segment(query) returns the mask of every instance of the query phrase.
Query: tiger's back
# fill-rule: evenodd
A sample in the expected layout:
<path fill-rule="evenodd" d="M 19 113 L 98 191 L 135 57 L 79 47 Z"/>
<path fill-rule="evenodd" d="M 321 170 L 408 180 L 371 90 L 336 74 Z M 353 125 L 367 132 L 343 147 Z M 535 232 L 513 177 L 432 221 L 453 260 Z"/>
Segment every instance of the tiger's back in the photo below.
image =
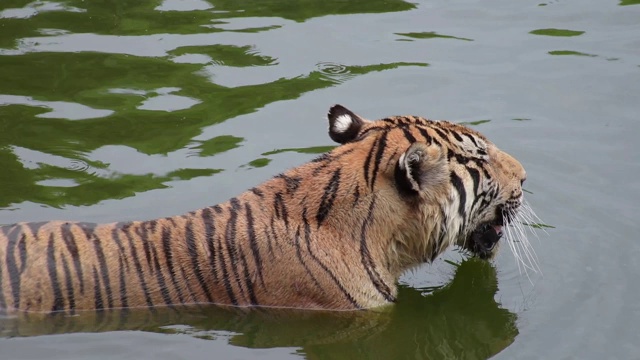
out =
<path fill-rule="evenodd" d="M 198 303 L 327 309 L 359 309 L 379 306 L 395 302 L 397 278 L 407 269 L 432 259 L 454 243 L 478 251 L 478 244 L 471 235 L 479 225 L 497 221 L 498 208 L 521 198 L 524 172 L 520 164 L 476 132 L 456 124 L 431 122 L 418 117 L 397 117 L 374 121 L 365 120 L 337 105 L 329 113 L 331 137 L 343 145 L 317 159 L 279 175 L 221 204 L 197 210 L 184 215 L 147 221 L 105 224 L 60 222 L 22 223 L 0 229 L 0 308 L 29 311 L 64 311 L 70 313 L 81 310 L 165 306 Z"/>

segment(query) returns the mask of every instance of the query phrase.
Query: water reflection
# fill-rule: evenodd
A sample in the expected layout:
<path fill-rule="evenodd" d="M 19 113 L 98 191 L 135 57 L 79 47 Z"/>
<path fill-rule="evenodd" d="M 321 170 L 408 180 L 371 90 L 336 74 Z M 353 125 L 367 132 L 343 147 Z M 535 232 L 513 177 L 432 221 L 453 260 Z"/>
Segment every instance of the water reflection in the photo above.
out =
<path fill-rule="evenodd" d="M 547 28 L 545 29 L 539 29 L 533 30 L 529 32 L 530 34 L 539 35 L 559 37 L 570 37 L 579 36 L 585 33 L 584 31 L 579 31 L 564 29 Z"/>
<path fill-rule="evenodd" d="M 296 347 L 309 358 L 328 359 L 376 358 L 385 359 L 448 359 L 453 358 L 484 359 L 498 353 L 513 342 L 518 333 L 515 322 L 516 315 L 500 307 L 494 299 L 497 289 L 496 271 L 490 263 L 471 258 L 458 265 L 452 282 L 428 295 L 414 288 L 401 287 L 397 304 L 389 309 L 377 312 L 350 312 L 328 313 L 315 311 L 269 310 L 247 311 L 237 309 L 206 307 L 175 310 L 167 309 L 151 312 L 141 310 L 124 313 L 107 312 L 99 314 L 90 313 L 72 317 L 32 318 L 24 317 L 0 320 L 2 336 L 35 336 L 44 334 L 125 330 L 138 330 L 155 332 L 188 334 L 201 339 L 228 338 L 231 345 L 253 348 Z"/>
<path fill-rule="evenodd" d="M 272 102 L 296 98 L 306 92 L 332 86 L 344 80 L 316 69 L 303 77 L 281 78 L 271 82 L 237 87 L 224 87 L 216 84 L 200 74 L 202 64 L 180 64 L 164 59 L 93 53 L 32 53 L 18 56 L 0 56 L 0 76 L 8 81 L 0 82 L 0 94 L 32 94 L 4 96 L 0 112 L 0 166 L 7 171 L 0 178 L 0 188 L 9 189 L 0 193 L 0 206 L 29 201 L 55 206 L 93 204 L 106 199 L 119 199 L 143 191 L 165 187 L 164 183 L 175 176 L 171 173 L 151 175 L 111 174 L 107 178 L 45 165 L 27 168 L 15 153 L 16 147 L 91 163 L 90 153 L 105 146 L 116 145 L 126 146 L 146 155 L 171 153 L 189 147 L 204 128 L 242 114 L 250 113 Z M 250 55 L 246 48 L 236 47 L 217 48 L 205 47 L 204 55 L 216 55 L 221 62 L 237 65 L 270 65 L 272 61 L 258 55 Z M 88 118 L 87 111 L 76 113 L 83 121 L 62 120 L 61 105 L 65 99 L 74 99 L 76 107 L 83 109 L 101 109 L 112 113 L 108 116 L 95 118 L 98 110 L 92 110 L 93 118 Z M 422 65 L 407 63 L 345 67 L 354 76 L 405 66 Z M 38 182 L 50 179 L 71 179 L 84 188 L 41 186 Z M 201 156 L 208 156 L 238 146 L 236 142 L 221 151 L 209 149 L 207 143 L 202 144 Z M 190 47 L 188 51 L 198 51 L 197 47 Z M 247 57 L 255 57 L 256 61 L 247 61 Z M 201 170 L 212 174 L 218 170 Z M 54 119 L 49 109 L 56 110 Z"/>
<path fill-rule="evenodd" d="M 432 39 L 434 38 L 451 39 L 467 41 L 473 41 L 473 39 L 467 38 L 459 37 L 448 35 L 439 34 L 435 32 L 413 32 L 409 33 L 395 33 L 406 38 L 396 39 L 399 41 L 414 41 L 410 39 Z"/>

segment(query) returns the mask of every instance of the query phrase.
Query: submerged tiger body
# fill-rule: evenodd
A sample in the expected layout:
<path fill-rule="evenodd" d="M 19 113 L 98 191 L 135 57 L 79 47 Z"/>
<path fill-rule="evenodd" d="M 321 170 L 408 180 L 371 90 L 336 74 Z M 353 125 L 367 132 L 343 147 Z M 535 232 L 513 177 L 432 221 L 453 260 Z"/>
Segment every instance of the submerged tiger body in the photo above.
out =
<path fill-rule="evenodd" d="M 513 218 L 522 202 L 522 187 L 526 174 L 520 163 L 477 132 L 461 125 L 411 116 L 399 116 L 373 121 L 366 120 L 337 104 L 329 112 L 329 134 L 340 146 L 310 162 L 281 174 L 221 204 L 197 210 L 184 215 L 153 220 L 106 224 L 62 222 L 21 223 L 0 228 L 0 307 L 6 311 L 73 312 L 82 310 L 166 306 L 197 303 L 341 310 L 373 308 L 394 302 L 397 294 L 396 280 L 406 270 L 432 260 L 452 245 L 458 245 L 484 258 L 495 255 L 502 226 Z"/>

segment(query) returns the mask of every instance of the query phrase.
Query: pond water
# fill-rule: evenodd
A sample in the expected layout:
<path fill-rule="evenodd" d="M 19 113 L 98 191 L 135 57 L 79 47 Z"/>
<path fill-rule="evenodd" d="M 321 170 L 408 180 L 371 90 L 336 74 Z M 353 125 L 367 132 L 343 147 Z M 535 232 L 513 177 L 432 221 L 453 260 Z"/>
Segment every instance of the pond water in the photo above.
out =
<path fill-rule="evenodd" d="M 640 195 L 640 0 L 480 0 L 407 2 L 399 0 L 254 1 L 196 0 L 29 1 L 1 0 L 0 13 L 0 224 L 57 219 L 102 222 L 172 216 L 222 201 L 332 147 L 324 116 L 330 105 L 338 102 L 369 118 L 408 114 L 468 123 L 520 160 L 528 171 L 527 200 L 545 224 L 530 237 L 542 272 L 522 271 L 506 245 L 493 263 L 470 259 L 454 250 L 402 278 L 399 302 L 389 313 L 362 315 L 279 312 L 250 313 L 218 308 L 186 308 L 179 311 L 48 318 L 0 318 L 0 359 L 120 359 L 124 358 L 327 359 L 483 359 L 493 356 L 497 359 L 627 359 L 640 357 L 640 260 L 639 224 Z"/>

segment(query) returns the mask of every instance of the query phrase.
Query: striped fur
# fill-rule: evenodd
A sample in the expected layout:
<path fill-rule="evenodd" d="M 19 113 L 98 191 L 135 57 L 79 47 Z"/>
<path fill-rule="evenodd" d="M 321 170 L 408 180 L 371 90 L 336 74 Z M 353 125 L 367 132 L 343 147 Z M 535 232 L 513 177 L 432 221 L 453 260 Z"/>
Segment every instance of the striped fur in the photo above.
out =
<path fill-rule="evenodd" d="M 469 239 L 473 231 L 482 224 L 503 220 L 504 207 L 517 208 L 523 199 L 521 185 L 525 175 L 521 165 L 477 132 L 461 125 L 403 115 L 369 122 L 337 104 L 329 112 L 330 136 L 342 145 L 310 162 L 279 175 L 221 204 L 197 210 L 184 215 L 153 220 L 103 224 L 60 222 L 21 223 L 0 228 L 0 307 L 8 311 L 61 311 L 72 314 L 80 310 L 167 306 L 196 303 L 347 310 L 377 307 L 394 302 L 397 293 L 396 281 L 403 272 L 435 257 L 454 244 L 475 250 Z"/>

